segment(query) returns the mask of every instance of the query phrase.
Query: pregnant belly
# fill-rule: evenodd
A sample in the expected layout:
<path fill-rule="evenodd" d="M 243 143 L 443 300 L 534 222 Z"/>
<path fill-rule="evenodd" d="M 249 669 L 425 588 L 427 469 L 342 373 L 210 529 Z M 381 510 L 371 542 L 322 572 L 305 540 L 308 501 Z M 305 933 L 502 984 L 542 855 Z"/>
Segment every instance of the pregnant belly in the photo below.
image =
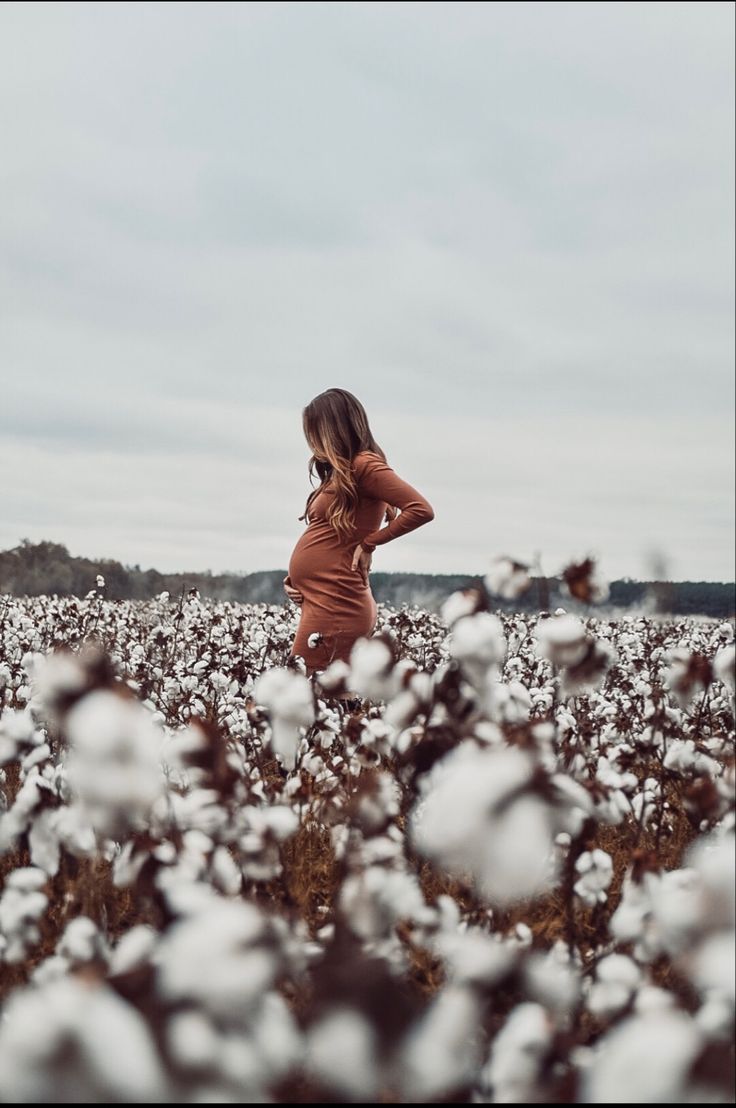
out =
<path fill-rule="evenodd" d="M 326 531 L 321 528 L 307 529 L 302 533 L 293 550 L 289 563 L 288 572 L 292 585 L 303 593 L 306 604 L 318 606 L 333 610 L 342 604 L 348 608 L 371 590 L 365 583 L 360 570 L 351 568 L 352 558 L 356 543 L 340 544 L 331 526 Z"/>

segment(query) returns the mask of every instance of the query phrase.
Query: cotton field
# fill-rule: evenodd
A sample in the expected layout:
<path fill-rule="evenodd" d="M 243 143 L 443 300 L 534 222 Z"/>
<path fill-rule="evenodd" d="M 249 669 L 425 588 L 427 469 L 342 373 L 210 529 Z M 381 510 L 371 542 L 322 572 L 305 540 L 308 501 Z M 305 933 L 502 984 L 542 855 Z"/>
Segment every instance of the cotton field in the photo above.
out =
<path fill-rule="evenodd" d="M 284 1102 L 484 1103 L 725 1102 L 734 1100 L 734 623 L 644 615 L 611 619 L 560 611 L 536 616 L 497 614 L 479 586 L 448 596 L 439 616 L 416 608 L 379 608 L 378 632 L 314 679 L 288 656 L 299 612 L 290 605 L 239 605 L 164 594 L 150 602 L 109 601 L 102 580 L 87 597 L 0 598 L 0 1100 L 11 1102 Z M 338 699 L 349 690 L 361 704 Z"/>

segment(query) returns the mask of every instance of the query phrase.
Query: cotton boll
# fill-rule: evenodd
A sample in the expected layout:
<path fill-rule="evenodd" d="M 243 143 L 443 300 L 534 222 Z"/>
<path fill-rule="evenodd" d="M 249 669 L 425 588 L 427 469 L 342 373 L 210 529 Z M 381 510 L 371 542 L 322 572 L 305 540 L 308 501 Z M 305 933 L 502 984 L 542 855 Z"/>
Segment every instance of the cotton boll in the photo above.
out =
<path fill-rule="evenodd" d="M 128 830 L 145 826 L 153 804 L 164 791 L 165 783 L 160 760 L 162 732 L 151 720 L 151 714 L 136 701 L 101 688 L 90 693 L 75 704 L 65 717 L 70 750 L 66 765 L 70 786 L 88 818 L 99 834 L 119 838 Z"/>
<path fill-rule="evenodd" d="M 480 1060 L 480 1046 L 479 1025 L 482 1013 L 481 1001 L 474 991 L 458 985 L 449 985 L 440 991 L 418 1023 L 410 1031 L 403 1049 L 401 1058 L 404 1094 L 409 1103 L 418 1103 L 438 1099 L 443 1095 L 471 1084 Z"/>
<path fill-rule="evenodd" d="M 610 934 L 617 942 L 634 942 L 634 956 L 641 961 L 653 961 L 661 954 L 677 955 L 686 946 L 698 919 L 697 874 L 691 868 L 657 874 L 646 872 L 638 883 L 628 874 L 624 882 L 622 898 L 609 923 Z"/>
<path fill-rule="evenodd" d="M 511 972 L 517 961 L 517 953 L 509 944 L 494 939 L 486 932 L 475 926 L 462 931 L 447 932 L 441 931 L 432 942 L 432 949 L 443 959 L 448 982 L 459 985 L 480 984 L 487 987 L 495 985 Z"/>
<path fill-rule="evenodd" d="M 349 686 L 358 695 L 373 701 L 382 701 L 390 702 L 399 689 L 397 676 L 393 672 L 394 658 L 387 644 L 379 639 L 360 638 L 353 646 L 350 655 L 350 671 Z"/>
<path fill-rule="evenodd" d="M 79 964 L 96 960 L 107 961 L 108 945 L 106 939 L 92 919 L 84 916 L 78 916 L 68 923 L 57 946 L 57 953 L 72 963 Z"/>
<path fill-rule="evenodd" d="M 264 995 L 255 1020 L 250 1029 L 254 1047 L 259 1058 L 266 1067 L 266 1075 L 271 1082 L 284 1075 L 303 1060 L 305 1050 L 301 1032 L 287 1003 L 281 994 L 272 990 Z"/>
<path fill-rule="evenodd" d="M 726 685 L 732 693 L 736 690 L 736 647 L 733 643 L 723 648 L 716 653 L 713 660 L 713 669 L 716 677 Z"/>
<path fill-rule="evenodd" d="M 314 699 L 311 687 L 307 677 L 274 667 L 261 675 L 255 684 L 254 695 L 256 701 L 268 708 L 271 725 L 271 741 L 274 752 L 289 768 L 294 766 L 300 737 L 299 729 L 310 725 L 315 719 Z"/>
<path fill-rule="evenodd" d="M 695 1015 L 695 1021 L 699 1029 L 708 1041 L 731 1041 L 733 1037 L 734 1017 L 734 1003 L 725 993 L 715 991 L 711 994 L 707 995 L 701 1007 Z"/>
<path fill-rule="evenodd" d="M 507 557 L 499 557 L 494 560 L 484 579 L 484 584 L 489 591 L 505 599 L 516 599 L 529 589 L 531 582 L 529 575 L 529 566 Z"/>
<path fill-rule="evenodd" d="M 577 1003 L 580 992 L 580 979 L 578 966 L 571 962 L 566 945 L 558 942 L 545 954 L 534 952 L 528 956 L 524 965 L 524 975 L 530 998 L 539 1002 L 552 1012 L 569 1013 Z"/>
<path fill-rule="evenodd" d="M 158 941 L 158 934 L 152 927 L 142 924 L 138 924 L 123 934 L 110 956 L 110 965 L 109 972 L 112 977 L 129 973 L 143 965 L 150 959 Z"/>
<path fill-rule="evenodd" d="M 564 614 L 564 610 L 557 609 L 563 613 L 538 622 L 534 630 L 536 642 L 536 651 L 539 656 L 547 659 L 557 666 L 574 665 L 581 660 L 586 651 L 588 638 L 585 627 L 576 615 Z"/>
<path fill-rule="evenodd" d="M 472 679 L 485 673 L 489 666 L 503 664 L 506 651 L 506 640 L 502 623 L 499 617 L 489 612 L 479 612 L 475 614 L 463 617 L 454 624 L 451 635 L 450 654 L 459 661 Z"/>
<path fill-rule="evenodd" d="M 37 729 L 31 712 L 26 708 L 21 710 L 15 709 L 6 709 L 0 716 L 0 767 L 22 756 L 24 752 L 33 751 L 43 748 L 49 749 L 42 732 Z M 3 683 L 0 679 L 0 689 Z"/>
<path fill-rule="evenodd" d="M 213 852 L 211 864 L 211 872 L 213 880 L 217 888 L 227 895 L 236 895 L 242 887 L 242 875 L 235 861 L 226 846 L 219 846 Z"/>
<path fill-rule="evenodd" d="M 733 831 L 721 833 L 715 832 L 695 842 L 689 849 L 686 860 L 696 874 L 702 898 L 701 903 L 702 916 L 711 928 L 724 927 L 733 928 L 736 921 L 736 887 L 733 876 L 736 865 L 736 838 Z"/>
<path fill-rule="evenodd" d="M 387 869 L 379 865 L 372 865 L 361 872 L 351 875 L 344 881 L 340 891 L 340 906 L 355 933 L 366 940 L 377 939 L 388 936 L 398 921 L 408 919 L 418 922 L 433 922 L 434 914 L 428 909 L 415 874 Z"/>
<path fill-rule="evenodd" d="M 310 1074 L 329 1088 L 365 1103 L 369 1103 L 377 1097 L 381 1075 L 377 1065 L 377 1044 L 374 1031 L 365 1018 L 352 1008 L 340 1006 L 335 1008 L 309 1030 L 306 1048 L 306 1068 Z"/>
<path fill-rule="evenodd" d="M 482 749 L 471 743 L 463 743 L 434 766 L 426 782 L 426 794 L 412 812 L 410 830 L 416 849 L 457 873 L 472 873 L 483 894 L 493 901 L 504 903 L 532 895 L 546 887 L 554 875 L 551 813 L 541 798 L 525 790 L 533 781 L 534 761 L 518 748 Z"/>
<path fill-rule="evenodd" d="M 459 620 L 474 613 L 478 610 L 478 594 L 474 589 L 458 590 L 451 594 L 441 605 L 440 614 L 443 621 L 448 628 L 452 628 Z"/>
<path fill-rule="evenodd" d="M 88 686 L 88 676 L 78 655 L 68 650 L 60 650 L 48 654 L 36 653 L 27 655 L 24 659 L 24 667 L 29 674 L 32 694 L 30 706 L 38 706 L 47 718 L 57 719 L 57 706 L 68 698 L 81 693 Z"/>
<path fill-rule="evenodd" d="M 507 684 L 499 683 L 495 691 L 495 708 L 494 715 L 496 719 L 506 723 L 518 723 L 529 719 L 532 703 L 530 693 L 521 681 L 511 681 Z"/>
<path fill-rule="evenodd" d="M 228 1017 L 242 1017 L 271 984 L 278 967 L 276 953 L 258 942 L 263 938 L 263 922 L 260 912 L 253 906 L 241 901 L 222 900 L 211 894 L 203 902 L 201 909 L 174 924 L 163 936 L 155 954 L 162 994 L 172 1001 L 187 1000 L 200 1004 L 205 1011 Z"/>
<path fill-rule="evenodd" d="M 588 1007 L 592 1014 L 604 1017 L 610 1016 L 621 1010 L 628 1004 L 641 981 L 641 971 L 632 959 L 624 955 L 613 953 L 601 960 L 596 967 L 596 979 L 588 998 Z"/>
<path fill-rule="evenodd" d="M 41 890 L 47 880 L 47 875 L 41 870 L 34 867 L 22 867 L 11 872 L 6 879 L 0 900 L 0 960 L 10 964 L 17 964 L 23 962 L 32 948 L 40 942 L 41 933 L 37 923 L 48 907 L 48 898 Z"/>
<path fill-rule="evenodd" d="M 50 876 L 54 876 L 58 871 L 60 859 L 60 846 L 57 828 L 60 822 L 60 812 L 55 809 L 43 808 L 35 814 L 28 832 L 28 840 L 32 864 L 43 870 Z"/>
<path fill-rule="evenodd" d="M 171 1093 L 146 1024 L 136 1010 L 103 985 L 63 978 L 32 989 L 18 990 L 8 999 L 0 1029 L 0 1098 L 10 1102 L 157 1102 L 168 1099 Z"/>
<path fill-rule="evenodd" d="M 736 938 L 733 930 L 721 930 L 706 938 L 690 956 L 683 960 L 684 968 L 700 993 L 705 996 L 714 991 L 722 993 L 732 1004 L 736 1004 Z"/>
<path fill-rule="evenodd" d="M 609 887 L 613 876 L 613 865 L 611 857 L 604 851 L 597 849 L 591 852 L 585 851 L 576 859 L 575 868 L 579 876 L 574 886 L 575 893 L 586 905 L 592 907 L 600 903 L 605 903 L 607 896 L 606 891 Z"/>
<path fill-rule="evenodd" d="M 341 687 L 346 688 L 350 688 L 350 667 L 348 663 L 341 659 L 334 659 L 320 675 L 319 679 L 319 683 L 322 688 L 329 691 Z"/>
<path fill-rule="evenodd" d="M 687 1099 L 687 1079 L 689 1070 L 702 1047 L 702 1035 L 694 1021 L 683 1012 L 674 1010 L 632 1016 L 611 1030 L 595 1045 L 593 1064 L 582 1075 L 582 1101 L 590 1103 L 626 1102 L 633 1103 L 680 1103 Z"/>
<path fill-rule="evenodd" d="M 480 1073 L 480 1087 L 482 1092 L 498 1103 L 532 1102 L 541 1066 L 549 1050 L 554 1030 L 550 1017 L 542 1006 L 531 1002 L 525 1002 L 514 1008 L 492 1043 L 490 1057 Z"/>
<path fill-rule="evenodd" d="M 173 1014 L 170 1019 L 167 1030 L 168 1043 L 173 1057 L 180 1066 L 189 1069 L 212 1067 L 218 1059 L 220 1048 L 219 1038 L 211 1022 L 202 1012 L 191 1010 Z"/>

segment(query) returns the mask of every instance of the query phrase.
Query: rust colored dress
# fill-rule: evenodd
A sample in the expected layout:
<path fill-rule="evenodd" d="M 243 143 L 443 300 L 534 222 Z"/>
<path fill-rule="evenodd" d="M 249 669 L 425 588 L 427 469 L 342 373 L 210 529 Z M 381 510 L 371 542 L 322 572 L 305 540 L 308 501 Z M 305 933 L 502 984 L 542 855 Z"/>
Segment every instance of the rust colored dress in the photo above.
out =
<path fill-rule="evenodd" d="M 300 619 L 290 655 L 300 655 L 305 661 L 308 674 L 324 669 L 337 658 L 348 663 L 352 647 L 358 638 L 370 636 L 375 629 L 377 618 L 376 602 L 360 568 L 351 569 L 352 557 L 359 542 L 369 551 L 434 519 L 432 506 L 417 490 L 403 480 L 375 452 L 361 451 L 353 459 L 353 472 L 358 493 L 354 532 L 349 542 L 341 542 L 325 514 L 334 495 L 329 478 L 311 500 L 308 511 L 308 525 L 293 549 L 285 583 L 299 590 L 303 596 Z M 388 504 L 400 508 L 400 514 L 384 527 L 380 527 Z M 309 645 L 309 637 L 318 634 L 316 645 Z"/>

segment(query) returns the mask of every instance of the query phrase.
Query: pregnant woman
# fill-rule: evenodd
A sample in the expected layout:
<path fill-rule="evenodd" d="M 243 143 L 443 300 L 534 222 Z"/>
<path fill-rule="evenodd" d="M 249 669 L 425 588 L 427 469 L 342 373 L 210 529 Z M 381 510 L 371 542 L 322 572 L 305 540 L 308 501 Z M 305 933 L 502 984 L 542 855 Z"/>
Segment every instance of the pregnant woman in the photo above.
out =
<path fill-rule="evenodd" d="M 372 435 L 364 408 L 354 395 L 343 389 L 332 388 L 314 398 L 303 411 L 303 429 L 312 454 L 309 464 L 310 478 L 315 468 L 321 482 L 309 495 L 302 517 L 308 522 L 292 553 L 284 586 L 287 596 L 302 607 L 300 619 L 290 655 L 304 658 L 308 675 L 326 668 L 334 659 L 349 661 L 351 648 L 359 637 L 369 637 L 376 628 L 377 608 L 368 579 L 373 549 L 434 519 L 434 511 L 424 496 L 394 473 Z"/>

